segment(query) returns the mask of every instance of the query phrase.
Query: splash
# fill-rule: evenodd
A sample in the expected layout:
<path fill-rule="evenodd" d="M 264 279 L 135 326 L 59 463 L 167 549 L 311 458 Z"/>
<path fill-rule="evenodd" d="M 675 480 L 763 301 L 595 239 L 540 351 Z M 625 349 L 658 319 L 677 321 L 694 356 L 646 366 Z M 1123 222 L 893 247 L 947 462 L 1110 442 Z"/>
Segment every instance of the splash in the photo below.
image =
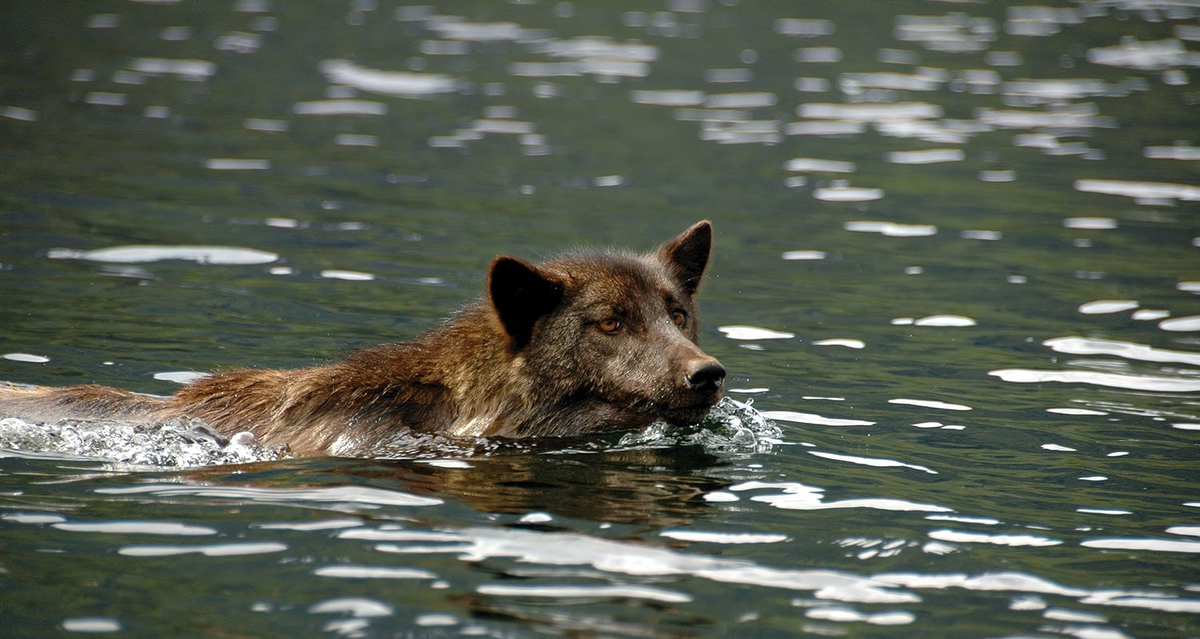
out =
<path fill-rule="evenodd" d="M 280 450 L 261 446 L 245 433 L 227 440 L 201 421 L 183 419 L 161 424 L 132 424 L 103 420 L 62 420 L 56 423 L 33 423 L 14 418 L 0 419 L 0 456 L 56 456 L 94 458 L 139 466 L 162 467 L 192 467 L 212 465 L 245 463 L 278 459 L 281 455 Z"/>

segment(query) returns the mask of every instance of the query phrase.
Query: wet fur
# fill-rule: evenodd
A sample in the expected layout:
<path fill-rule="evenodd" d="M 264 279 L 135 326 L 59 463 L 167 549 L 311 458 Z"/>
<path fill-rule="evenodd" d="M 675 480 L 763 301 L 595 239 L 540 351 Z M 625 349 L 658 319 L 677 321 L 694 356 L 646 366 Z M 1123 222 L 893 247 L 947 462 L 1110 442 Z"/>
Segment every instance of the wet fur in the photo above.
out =
<path fill-rule="evenodd" d="M 570 435 L 641 428 L 659 419 L 678 424 L 697 423 L 720 397 L 725 370 L 696 346 L 698 321 L 693 298 L 709 259 L 712 226 L 702 221 L 648 255 L 606 251 L 572 254 L 534 266 L 507 255 L 496 258 L 489 272 L 487 296 L 415 341 L 360 350 L 335 363 L 296 370 L 230 370 L 193 382 L 166 399 L 95 385 L 62 388 L 0 389 L 0 417 L 16 416 L 39 421 L 66 419 L 114 419 L 133 422 L 162 422 L 183 417 L 201 419 L 226 436 L 248 430 L 266 445 L 285 446 L 295 455 L 360 455 L 405 429 L 462 437 L 521 437 Z M 621 330 L 612 335 L 600 329 L 600 321 L 613 318 L 620 321 Z M 678 311 L 687 317 L 680 327 L 673 320 Z"/>

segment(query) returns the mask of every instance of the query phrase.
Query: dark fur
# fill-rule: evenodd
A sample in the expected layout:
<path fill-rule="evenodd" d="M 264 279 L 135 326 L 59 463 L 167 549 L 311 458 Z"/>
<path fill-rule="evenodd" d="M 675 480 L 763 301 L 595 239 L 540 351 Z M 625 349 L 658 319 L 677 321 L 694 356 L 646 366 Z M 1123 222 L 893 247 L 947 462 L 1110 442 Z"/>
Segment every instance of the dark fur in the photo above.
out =
<path fill-rule="evenodd" d="M 697 315 L 693 300 L 711 251 L 711 226 L 705 220 L 647 255 L 595 252 L 572 254 L 534 266 L 509 256 L 497 257 L 489 271 L 487 296 L 414 342 L 358 350 L 340 362 L 296 370 L 231 370 L 191 383 L 169 398 L 160 399 L 97 385 L 64 388 L 0 389 L 0 416 L 17 416 L 44 422 L 68 418 L 162 421 L 183 417 L 202 419 L 226 436 L 248 430 L 266 445 L 285 445 L 296 455 L 363 454 L 403 429 L 462 437 L 508 437 L 557 436 L 638 429 L 660 419 L 679 425 L 698 422 L 721 396 L 725 370 L 697 347 Z M 619 330 L 606 332 L 611 318 L 620 321 Z"/>

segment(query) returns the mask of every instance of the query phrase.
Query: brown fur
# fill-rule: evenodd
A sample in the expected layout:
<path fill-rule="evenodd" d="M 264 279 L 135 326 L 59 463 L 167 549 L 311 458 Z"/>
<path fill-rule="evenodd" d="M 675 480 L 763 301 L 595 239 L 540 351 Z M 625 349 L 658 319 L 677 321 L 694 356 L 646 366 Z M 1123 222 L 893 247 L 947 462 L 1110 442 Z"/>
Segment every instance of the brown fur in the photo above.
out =
<path fill-rule="evenodd" d="M 721 396 L 725 370 L 696 346 L 698 321 L 693 298 L 708 262 L 711 246 L 711 225 L 702 221 L 648 255 L 613 252 L 576 253 L 533 266 L 509 256 L 497 257 L 489 271 L 487 296 L 414 342 L 379 346 L 354 352 L 341 362 L 295 370 L 230 370 L 190 383 L 170 398 L 157 398 L 97 385 L 64 388 L 0 389 L 0 417 L 15 416 L 42 421 L 97 418 L 157 422 L 184 417 L 201 419 L 227 436 L 248 430 L 267 445 L 285 445 L 296 455 L 364 454 L 404 429 L 462 437 L 506 437 L 557 436 L 637 429 L 660 419 L 679 425 L 698 422 Z"/>

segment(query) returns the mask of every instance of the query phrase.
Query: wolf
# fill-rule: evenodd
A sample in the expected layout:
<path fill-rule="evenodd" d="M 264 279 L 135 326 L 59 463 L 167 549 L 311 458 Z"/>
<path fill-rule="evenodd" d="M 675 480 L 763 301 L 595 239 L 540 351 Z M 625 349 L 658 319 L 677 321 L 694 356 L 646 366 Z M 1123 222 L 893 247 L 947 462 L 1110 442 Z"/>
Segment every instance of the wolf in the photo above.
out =
<path fill-rule="evenodd" d="M 694 299 L 711 256 L 712 223 L 703 220 L 646 254 L 612 250 L 578 250 L 535 265 L 508 255 L 497 256 L 489 267 L 485 295 L 415 341 L 366 348 L 330 364 L 291 370 L 242 369 L 222 371 L 190 383 L 170 397 L 153 397 L 104 386 L 0 388 L 0 416 L 48 422 L 64 419 L 101 419 L 150 424 L 182 419 L 200 419 L 226 437 L 248 431 L 263 445 L 285 448 L 293 456 L 362 456 L 405 431 L 459 438 L 558 437 L 640 429 L 660 419 L 673 425 L 698 424 L 722 396 L 726 369 L 698 346 L 698 315 Z"/>

